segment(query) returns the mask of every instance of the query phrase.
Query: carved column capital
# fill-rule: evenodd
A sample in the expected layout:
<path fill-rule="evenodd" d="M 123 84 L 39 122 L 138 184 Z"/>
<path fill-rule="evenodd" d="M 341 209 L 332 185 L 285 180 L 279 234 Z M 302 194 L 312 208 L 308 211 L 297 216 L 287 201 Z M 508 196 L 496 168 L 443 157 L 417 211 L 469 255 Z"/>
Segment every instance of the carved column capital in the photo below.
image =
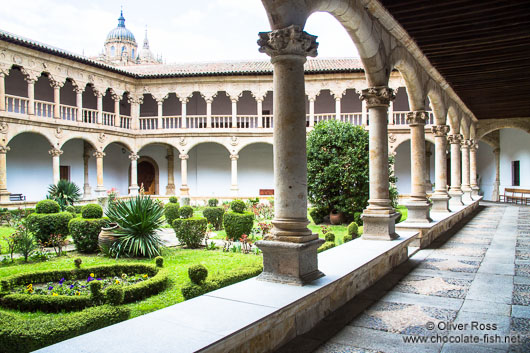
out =
<path fill-rule="evenodd" d="M 463 139 L 461 142 L 461 147 L 464 149 L 469 149 L 472 144 L 473 144 L 471 140 L 467 139 Z"/>
<path fill-rule="evenodd" d="M 101 151 L 95 151 L 93 154 L 94 157 L 98 158 L 102 158 L 106 155 L 105 152 Z"/>
<path fill-rule="evenodd" d="M 375 87 L 372 87 L 362 90 L 361 96 L 361 100 L 366 102 L 367 108 L 376 107 L 388 107 L 391 101 L 395 99 L 394 91 L 390 88 L 385 86 L 379 86 Z"/>
<path fill-rule="evenodd" d="M 407 113 L 407 123 L 409 126 L 424 125 L 426 125 L 425 124 L 429 117 L 428 113 L 424 111 L 412 111 Z"/>
<path fill-rule="evenodd" d="M 476 152 L 479 148 L 478 141 L 477 141 L 473 139 L 469 140 L 472 142 L 470 146 L 470 151 L 472 151 Z"/>
<path fill-rule="evenodd" d="M 60 89 L 62 86 L 63 88 L 64 82 L 61 82 L 50 79 L 50 86 L 54 88 L 55 89 Z"/>
<path fill-rule="evenodd" d="M 9 150 L 10 152 L 10 147 L 8 146 L 0 146 L 0 154 L 6 154 Z"/>
<path fill-rule="evenodd" d="M 140 157 L 139 155 L 135 153 L 131 153 L 128 157 L 131 161 L 137 161 Z"/>
<path fill-rule="evenodd" d="M 459 144 L 460 146 L 462 139 L 463 141 L 463 136 L 460 134 L 451 134 L 453 135 L 448 135 L 448 142 L 451 144 Z"/>
<path fill-rule="evenodd" d="M 112 94 L 111 98 L 116 102 L 120 101 L 122 97 L 116 94 Z"/>
<path fill-rule="evenodd" d="M 180 154 L 179 157 L 181 160 L 187 160 L 189 159 L 189 155 L 185 154 Z"/>
<path fill-rule="evenodd" d="M 27 76 L 24 78 L 25 80 L 28 84 L 32 84 L 34 85 L 36 83 L 37 79 L 32 77 L 27 77 Z"/>
<path fill-rule="evenodd" d="M 57 157 L 63 154 L 63 151 L 57 148 L 53 148 L 49 150 L 48 153 L 54 157 Z"/>
<path fill-rule="evenodd" d="M 447 136 L 448 132 L 450 131 L 450 127 L 447 125 L 435 125 L 433 126 L 432 127 L 432 131 L 436 138 L 437 137 L 443 137 Z"/>
<path fill-rule="evenodd" d="M 316 40 L 318 36 L 311 35 L 302 30 L 302 26 L 292 25 L 291 26 L 267 32 L 260 32 L 258 41 L 257 42 L 260 47 L 259 51 L 268 55 L 272 58 L 283 55 L 293 55 L 305 57 L 317 57 L 317 52 L 318 44 Z"/>
<path fill-rule="evenodd" d="M 77 94 L 82 94 L 84 91 L 84 89 L 80 87 L 75 87 L 74 90 L 76 93 Z"/>
<path fill-rule="evenodd" d="M 132 104 L 142 104 L 143 102 L 143 97 L 129 97 L 128 100 L 129 103 Z"/>
<path fill-rule="evenodd" d="M 238 160 L 239 156 L 236 154 L 232 154 L 231 153 L 230 158 L 232 161 L 237 160 Z"/>

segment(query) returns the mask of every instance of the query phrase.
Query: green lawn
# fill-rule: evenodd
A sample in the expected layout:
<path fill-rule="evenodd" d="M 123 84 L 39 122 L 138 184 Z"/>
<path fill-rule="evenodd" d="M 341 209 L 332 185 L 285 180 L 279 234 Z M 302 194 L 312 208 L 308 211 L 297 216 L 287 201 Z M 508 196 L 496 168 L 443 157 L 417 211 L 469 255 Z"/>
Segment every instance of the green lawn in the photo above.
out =
<path fill-rule="evenodd" d="M 262 255 L 231 253 L 227 253 L 220 251 L 207 251 L 203 249 L 193 250 L 177 249 L 166 249 L 163 254 L 164 258 L 164 266 L 170 270 L 170 286 L 160 294 L 135 303 L 126 304 L 131 310 L 131 318 L 164 308 L 183 301 L 180 288 L 189 281 L 187 273 L 188 267 L 192 264 L 202 264 L 209 269 L 209 277 L 247 267 L 262 265 Z M 46 262 L 14 265 L 10 266 L 0 266 L 0 278 L 15 274 L 39 270 L 45 270 L 65 268 L 74 268 L 73 260 L 79 256 L 83 261 L 83 267 L 120 262 L 143 262 L 154 263 L 154 260 L 130 259 L 122 259 L 116 260 L 97 255 L 82 255 L 75 253 L 69 253 L 68 256 L 52 259 Z M 61 315 L 69 315 L 69 313 L 57 314 L 29 313 L 21 313 L 0 308 L 0 311 L 15 313 L 25 318 L 42 317 L 47 319 Z"/>
<path fill-rule="evenodd" d="M 1 226 L 3 227 L 0 227 L 0 245 L 1 249 L 0 254 L 7 254 L 8 252 L 7 248 L 7 244 L 2 237 L 11 235 L 14 231 L 14 228 L 9 227 L 5 226 Z"/>

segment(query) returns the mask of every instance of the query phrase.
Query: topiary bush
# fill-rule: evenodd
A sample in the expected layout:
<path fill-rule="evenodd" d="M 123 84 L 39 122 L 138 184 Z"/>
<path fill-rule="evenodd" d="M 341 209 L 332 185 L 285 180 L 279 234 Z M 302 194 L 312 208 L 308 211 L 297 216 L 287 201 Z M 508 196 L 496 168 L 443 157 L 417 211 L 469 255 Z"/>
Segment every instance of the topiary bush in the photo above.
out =
<path fill-rule="evenodd" d="M 102 290 L 102 285 L 103 285 L 101 281 L 91 281 L 89 284 L 90 294 L 90 298 L 94 304 L 98 305 L 103 303 L 104 299 L 104 293 L 100 290 Z"/>
<path fill-rule="evenodd" d="M 347 228 L 347 234 L 351 236 L 352 238 L 353 239 L 359 237 L 358 226 L 356 222 L 353 222 L 349 224 Z"/>
<path fill-rule="evenodd" d="M 170 196 L 172 197 L 169 197 L 169 202 L 172 203 L 178 204 L 178 198 L 174 196 Z"/>
<path fill-rule="evenodd" d="M 325 209 L 321 208 L 311 208 L 310 211 L 310 216 L 315 224 L 320 224 L 324 222 L 324 218 L 328 215 L 329 215 L 329 211 Z"/>
<path fill-rule="evenodd" d="M 325 234 L 325 241 L 327 242 L 331 242 L 335 243 L 335 234 L 331 232 L 329 232 Z"/>
<path fill-rule="evenodd" d="M 249 235 L 252 230 L 254 221 L 254 217 L 253 213 L 249 212 L 239 213 L 230 211 L 223 214 L 223 224 L 228 238 L 234 240 L 240 239 L 243 234 Z"/>
<path fill-rule="evenodd" d="M 81 258 L 76 258 L 74 261 L 74 265 L 76 269 L 80 269 L 81 268 L 82 260 Z"/>
<path fill-rule="evenodd" d="M 181 244 L 185 244 L 189 248 L 198 248 L 201 244 L 206 234 L 207 226 L 207 222 L 206 218 L 200 217 L 191 217 L 193 218 L 179 219 L 175 219 L 173 222 L 173 227 L 175 231 L 176 236 L 178 240 Z"/>
<path fill-rule="evenodd" d="M 337 245 L 333 242 L 326 241 L 323 245 L 318 248 L 317 251 L 319 253 L 332 248 L 336 246 Z"/>
<path fill-rule="evenodd" d="M 71 205 L 70 205 L 66 207 L 65 211 L 69 212 L 73 214 L 77 213 L 75 211 L 75 207 Z"/>
<path fill-rule="evenodd" d="M 354 214 L 354 218 L 353 220 L 357 225 L 362 226 L 363 224 L 362 216 L 362 212 L 355 212 Z"/>
<path fill-rule="evenodd" d="M 77 251 L 84 253 L 93 253 L 98 251 L 98 237 L 103 227 L 107 227 L 109 222 L 108 218 L 91 219 L 77 218 L 69 220 L 68 228 L 71 235 L 76 246 Z"/>
<path fill-rule="evenodd" d="M 60 210 L 60 206 L 56 201 L 52 200 L 42 200 L 37 203 L 35 208 L 35 212 L 41 214 L 49 214 L 58 213 Z"/>
<path fill-rule="evenodd" d="M 212 224 L 215 230 L 218 230 L 222 229 L 223 220 L 223 216 L 225 212 L 223 207 L 208 207 L 203 210 L 203 215 L 207 220 L 208 222 Z"/>
<path fill-rule="evenodd" d="M 107 303 L 111 305 L 116 306 L 122 304 L 124 300 L 124 291 L 122 287 L 118 285 L 112 285 L 105 290 L 105 298 Z"/>
<path fill-rule="evenodd" d="M 205 266 L 201 264 L 196 264 L 198 265 L 193 265 L 188 268 L 188 275 L 192 283 L 199 285 L 205 281 L 208 275 L 208 271 L 206 267 Z"/>
<path fill-rule="evenodd" d="M 352 240 L 353 240 L 353 239 L 352 235 L 348 234 L 344 235 L 343 239 L 344 243 L 348 242 Z"/>
<path fill-rule="evenodd" d="M 27 228 L 34 234 L 36 239 L 42 244 L 46 245 L 50 243 L 50 238 L 52 234 L 66 236 L 69 232 L 68 226 L 69 222 L 73 217 L 70 212 L 62 212 L 58 213 L 45 214 L 35 213 L 32 214 L 27 217 Z"/>
<path fill-rule="evenodd" d="M 177 203 L 169 203 L 164 206 L 164 215 L 168 224 L 171 225 L 175 219 L 179 218 L 179 204 Z"/>
<path fill-rule="evenodd" d="M 180 218 L 184 218 L 184 219 L 193 217 L 193 212 L 194 214 L 193 208 L 190 206 L 182 206 L 179 210 L 179 214 Z"/>
<path fill-rule="evenodd" d="M 212 198 L 208 200 L 208 207 L 217 207 L 219 202 L 218 199 L 214 198 Z"/>
<path fill-rule="evenodd" d="M 81 210 L 81 214 L 83 218 L 88 219 L 95 219 L 102 218 L 103 214 L 103 210 L 101 206 L 97 204 L 88 204 L 84 206 L 83 206 Z"/>
<path fill-rule="evenodd" d="M 235 200 L 231 202 L 230 207 L 232 211 L 238 213 L 242 213 L 245 211 L 246 207 L 245 203 L 241 200 Z"/>
<path fill-rule="evenodd" d="M 155 263 L 157 267 L 162 268 L 164 265 L 164 260 L 162 256 L 157 256 L 155 259 Z"/>

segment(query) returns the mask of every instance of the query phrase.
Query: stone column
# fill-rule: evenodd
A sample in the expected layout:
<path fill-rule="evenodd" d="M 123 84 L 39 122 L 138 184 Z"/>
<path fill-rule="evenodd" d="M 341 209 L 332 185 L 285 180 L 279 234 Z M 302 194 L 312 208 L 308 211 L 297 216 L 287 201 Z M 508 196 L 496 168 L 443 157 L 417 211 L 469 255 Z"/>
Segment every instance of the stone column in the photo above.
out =
<path fill-rule="evenodd" d="M 469 151 L 471 143 L 472 142 L 468 139 L 463 140 L 461 145 L 462 163 L 462 181 L 461 188 L 463 193 L 463 200 L 468 201 L 472 201 L 471 195 L 470 176 L 470 156 Z"/>
<path fill-rule="evenodd" d="M 77 119 L 75 119 L 79 122 L 83 121 L 83 101 L 82 97 L 83 89 L 79 88 L 76 88 L 75 90 L 76 94 L 76 98 L 77 114 Z"/>
<path fill-rule="evenodd" d="M 6 110 L 5 93 L 5 77 L 7 74 L 4 70 L 0 70 L 0 111 L 4 111 Z M 9 196 L 8 199 L 9 201 Z"/>
<path fill-rule="evenodd" d="M 112 98 L 114 101 L 114 111 L 115 115 L 114 126 L 116 127 L 120 127 L 121 125 L 120 109 L 120 105 L 121 97 L 118 95 L 113 95 Z"/>
<path fill-rule="evenodd" d="M 308 98 L 309 104 L 309 126 L 312 127 L 314 126 L 314 121 L 315 101 L 315 97 L 310 97 Z"/>
<path fill-rule="evenodd" d="M 174 173 L 174 156 L 173 147 L 168 147 L 167 150 L 167 154 L 166 158 L 168 162 L 168 183 L 166 187 L 166 195 L 175 195 Z"/>
<path fill-rule="evenodd" d="M 416 111 L 407 113 L 407 123 L 410 127 L 411 141 L 411 193 L 409 199 L 404 203 L 408 210 L 408 217 L 405 223 L 428 223 L 432 222 L 430 215 L 430 204 L 426 196 L 425 179 L 426 160 L 425 155 L 425 132 L 424 127 L 429 115 L 424 111 Z"/>
<path fill-rule="evenodd" d="M 52 81 L 51 84 L 54 90 L 54 112 L 53 116 L 56 120 L 61 118 L 60 113 L 60 89 L 63 83 Z"/>
<path fill-rule="evenodd" d="M 336 116 L 335 118 L 340 121 L 341 119 L 341 96 L 335 96 L 335 107 L 336 113 L 335 111 Z"/>
<path fill-rule="evenodd" d="M 181 126 L 183 128 L 187 128 L 187 117 L 186 119 L 187 113 L 187 105 L 188 99 L 186 98 L 182 99 L 181 100 L 181 123 L 182 121 Z"/>
<path fill-rule="evenodd" d="M 258 123 L 258 128 L 262 128 L 263 126 L 263 107 L 262 109 L 263 100 L 262 98 L 258 98 L 256 99 L 257 103 L 257 107 Z"/>
<path fill-rule="evenodd" d="M 91 147 L 90 146 L 87 142 L 84 142 L 83 158 L 84 174 L 84 193 L 83 198 L 85 199 L 89 199 L 92 197 L 91 192 L 91 188 L 89 182 L 89 163 Z"/>
<path fill-rule="evenodd" d="M 500 196 L 500 148 L 497 148 L 493 150 L 495 162 L 495 179 L 493 187 L 492 197 L 492 201 L 494 201 L 498 202 L 500 199 L 499 194 Z"/>
<path fill-rule="evenodd" d="M 105 189 L 103 179 L 103 158 L 106 154 L 102 151 L 95 151 L 93 154 L 94 157 L 96 157 L 96 163 L 97 181 L 97 185 L 95 190 L 98 197 L 104 197 L 105 195 Z"/>
<path fill-rule="evenodd" d="M 0 146 L 0 202 L 6 202 L 10 201 L 10 193 L 7 189 L 7 167 L 6 154 L 11 148 L 7 146 Z M 1 71 L 0 74 L 1 77 Z M 5 102 L 5 97 L 4 100 Z"/>
<path fill-rule="evenodd" d="M 63 151 L 57 148 L 52 148 L 52 149 L 48 151 L 51 156 L 52 154 L 52 162 L 53 180 L 53 184 L 56 186 L 60 179 L 60 157 L 63 153 Z"/>
<path fill-rule="evenodd" d="M 207 114 L 206 126 L 207 128 L 211 128 L 212 126 L 212 108 L 213 98 L 207 98 L 205 99 L 206 103 L 206 116 Z"/>
<path fill-rule="evenodd" d="M 187 182 L 187 160 L 189 159 L 189 155 L 185 154 L 180 154 L 179 157 L 181 161 L 181 181 L 180 196 L 189 196 L 189 188 Z"/>
<path fill-rule="evenodd" d="M 401 215 L 392 208 L 389 196 L 389 177 L 388 154 L 388 107 L 390 103 L 395 97 L 392 89 L 384 86 L 367 88 L 362 91 L 361 99 L 366 102 L 366 106 L 369 113 L 369 177 L 370 183 L 368 207 L 364 211 L 362 216 L 363 218 L 364 229 L 363 239 L 372 240 L 393 240 L 399 236 L 395 233 L 395 219 Z"/>
<path fill-rule="evenodd" d="M 232 107 L 232 128 L 237 128 L 237 103 L 238 99 L 234 97 L 231 97 Z"/>
<path fill-rule="evenodd" d="M 470 176 L 471 196 L 478 196 L 479 194 L 479 187 L 477 181 L 477 158 L 478 142 L 474 140 L 471 140 L 470 153 Z"/>
<path fill-rule="evenodd" d="M 230 189 L 233 195 L 233 196 L 237 196 L 238 190 L 237 169 L 237 163 L 239 156 L 236 154 L 232 154 L 230 155 L 231 163 L 231 187 Z"/>
<path fill-rule="evenodd" d="M 95 92 L 95 94 L 97 98 L 97 124 L 100 125 L 103 123 L 103 103 L 102 101 L 103 93 L 99 92 Z"/>
<path fill-rule="evenodd" d="M 139 97 L 134 100 L 132 106 L 134 113 L 134 117 L 132 117 L 132 124 L 131 124 L 133 129 L 138 130 L 140 129 L 140 120 L 139 122 L 140 116 L 140 106 L 143 102 L 143 97 Z"/>
<path fill-rule="evenodd" d="M 163 100 L 165 99 L 157 99 L 157 129 L 162 129 L 163 123 L 162 121 L 163 117 Z"/>
<path fill-rule="evenodd" d="M 362 107 L 362 125 L 364 126 L 368 126 L 368 117 L 366 101 L 364 100 L 363 99 L 361 103 Z"/>
<path fill-rule="evenodd" d="M 293 25 L 288 27 L 268 32 L 259 33 L 260 52 L 268 54 L 273 65 L 273 94 L 274 128 L 273 132 L 274 148 L 275 213 L 273 221 L 273 230 L 261 241 L 257 242 L 257 246 L 263 251 L 264 270 L 259 279 L 269 281 L 303 285 L 323 276 L 323 273 L 318 270 L 317 249 L 324 241 L 306 227 L 309 223 L 307 216 L 307 176 L 306 131 L 304 66 L 307 56 L 316 56 L 317 43 L 316 37 L 303 32 L 301 27 Z"/>
<path fill-rule="evenodd" d="M 461 154 L 460 147 L 462 139 L 462 135 L 458 134 L 448 135 L 448 140 L 451 146 L 451 185 L 449 191 L 449 195 L 451 196 L 450 203 L 451 206 L 459 206 L 463 205 L 462 199 L 461 180 Z"/>
<path fill-rule="evenodd" d="M 425 144 L 425 189 L 426 193 L 431 193 L 432 189 L 432 184 L 430 174 L 430 162 L 432 154 L 430 145 L 427 141 Z"/>
<path fill-rule="evenodd" d="M 129 189 L 129 195 L 132 196 L 137 196 L 139 188 L 138 184 L 137 169 L 137 161 L 139 157 L 136 153 L 132 153 L 128 156 L 131 161 L 131 177 Z"/>
<path fill-rule="evenodd" d="M 36 80 L 30 78 L 26 78 L 28 93 L 28 105 L 27 114 L 30 115 L 35 115 L 35 101 L 34 96 L 35 88 L 34 90 Z"/>
<path fill-rule="evenodd" d="M 435 189 L 433 195 L 431 196 L 432 206 L 432 211 L 441 212 L 449 212 L 449 201 L 450 197 L 447 191 L 447 157 L 446 153 L 447 147 L 447 134 L 450 129 L 448 125 L 436 125 L 431 127 L 435 137 Z"/>

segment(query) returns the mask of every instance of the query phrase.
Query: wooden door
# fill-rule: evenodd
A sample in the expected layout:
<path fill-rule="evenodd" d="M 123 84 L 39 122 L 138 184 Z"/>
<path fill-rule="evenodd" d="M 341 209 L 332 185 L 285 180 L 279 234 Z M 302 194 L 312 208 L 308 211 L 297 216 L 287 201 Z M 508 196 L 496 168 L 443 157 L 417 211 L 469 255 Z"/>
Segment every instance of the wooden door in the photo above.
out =
<path fill-rule="evenodd" d="M 151 195 L 155 195 L 156 190 L 155 189 L 155 168 L 150 162 L 146 161 L 141 161 L 143 162 L 138 163 L 137 167 L 138 185 L 141 189 L 143 185 L 143 189 L 145 194 Z"/>

